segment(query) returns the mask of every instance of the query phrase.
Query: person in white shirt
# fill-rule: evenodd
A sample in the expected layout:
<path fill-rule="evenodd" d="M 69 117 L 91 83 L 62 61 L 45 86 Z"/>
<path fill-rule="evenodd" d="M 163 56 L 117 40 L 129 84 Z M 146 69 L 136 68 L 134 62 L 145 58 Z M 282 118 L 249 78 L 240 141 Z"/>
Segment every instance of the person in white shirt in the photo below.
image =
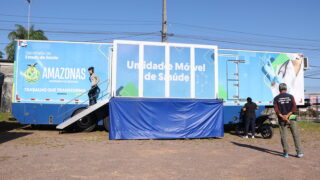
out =
<path fill-rule="evenodd" d="M 90 67 L 89 66 L 88 71 L 90 75 L 89 79 L 91 83 L 91 88 L 88 93 L 89 99 L 89 105 L 93 105 L 97 103 L 97 96 L 98 96 L 97 92 L 99 88 L 98 89 L 99 78 L 94 72 L 94 67 Z"/>

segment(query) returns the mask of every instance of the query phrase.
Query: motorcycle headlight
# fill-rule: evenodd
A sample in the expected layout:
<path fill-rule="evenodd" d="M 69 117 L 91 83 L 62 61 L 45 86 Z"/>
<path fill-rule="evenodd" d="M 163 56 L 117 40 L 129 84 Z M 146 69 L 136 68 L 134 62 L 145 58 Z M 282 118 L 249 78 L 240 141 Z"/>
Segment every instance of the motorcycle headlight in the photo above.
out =
<path fill-rule="evenodd" d="M 237 116 L 233 116 L 233 120 L 235 121 L 239 118 Z"/>
<path fill-rule="evenodd" d="M 276 124 L 276 121 L 274 120 L 270 120 L 271 124 Z"/>

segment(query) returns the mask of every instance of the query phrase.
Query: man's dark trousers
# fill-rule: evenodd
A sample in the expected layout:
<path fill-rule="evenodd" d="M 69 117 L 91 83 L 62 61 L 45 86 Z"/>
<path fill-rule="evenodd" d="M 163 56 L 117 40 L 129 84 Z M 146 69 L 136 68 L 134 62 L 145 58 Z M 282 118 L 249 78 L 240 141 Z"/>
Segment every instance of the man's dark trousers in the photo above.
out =
<path fill-rule="evenodd" d="M 256 118 L 254 117 L 246 117 L 245 120 L 245 136 L 248 136 L 249 126 L 251 126 L 252 137 L 253 136 L 255 135 L 255 122 Z"/>
<path fill-rule="evenodd" d="M 89 105 L 93 105 L 97 103 L 97 91 L 98 87 L 96 86 L 94 87 L 93 87 L 89 90 L 88 94 L 89 98 Z"/>
<path fill-rule="evenodd" d="M 289 127 L 291 131 L 293 138 L 295 146 L 296 151 L 297 153 L 301 153 L 301 147 L 299 134 L 297 128 L 297 122 L 294 120 L 290 120 L 290 124 L 286 124 L 282 119 L 280 122 L 279 120 L 279 126 L 281 138 L 281 142 L 283 149 L 284 153 L 287 154 L 288 154 L 289 150 L 289 147 L 287 141 L 287 128 Z"/>

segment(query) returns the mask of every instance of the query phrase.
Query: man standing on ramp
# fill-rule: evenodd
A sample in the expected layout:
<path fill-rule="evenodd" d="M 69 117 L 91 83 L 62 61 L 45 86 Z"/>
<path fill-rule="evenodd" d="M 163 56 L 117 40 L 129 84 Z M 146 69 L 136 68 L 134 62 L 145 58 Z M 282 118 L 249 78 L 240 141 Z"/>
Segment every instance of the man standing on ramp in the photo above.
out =
<path fill-rule="evenodd" d="M 94 72 L 94 67 L 90 67 L 89 66 L 88 71 L 90 75 L 89 79 L 91 83 L 91 88 L 88 93 L 89 99 L 89 104 L 90 106 L 95 104 L 97 103 L 97 99 L 98 93 L 97 94 L 98 88 L 99 78 Z"/>

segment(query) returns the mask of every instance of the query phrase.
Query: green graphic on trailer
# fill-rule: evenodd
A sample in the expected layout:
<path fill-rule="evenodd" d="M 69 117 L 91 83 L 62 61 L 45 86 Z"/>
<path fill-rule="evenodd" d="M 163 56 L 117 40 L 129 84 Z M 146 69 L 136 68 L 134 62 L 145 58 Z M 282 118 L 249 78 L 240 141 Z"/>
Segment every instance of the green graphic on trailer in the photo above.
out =
<path fill-rule="evenodd" d="M 278 65 L 282 65 L 283 64 L 287 61 L 290 60 L 288 56 L 285 54 L 280 54 L 272 63 L 272 64 L 274 71 L 275 72 L 276 72 Z"/>
<path fill-rule="evenodd" d="M 227 99 L 227 92 L 223 87 L 223 86 L 219 84 L 218 89 L 218 93 L 219 91 L 218 95 L 219 99 Z"/>
<path fill-rule="evenodd" d="M 33 83 L 38 81 L 39 80 L 40 72 L 41 71 L 37 70 L 35 66 L 38 64 L 36 63 L 34 64 L 28 64 L 29 68 L 24 72 L 25 80 L 30 83 Z"/>
<path fill-rule="evenodd" d="M 137 97 L 138 95 L 138 89 L 133 83 L 129 83 L 119 92 L 120 96 L 128 96 Z"/>

